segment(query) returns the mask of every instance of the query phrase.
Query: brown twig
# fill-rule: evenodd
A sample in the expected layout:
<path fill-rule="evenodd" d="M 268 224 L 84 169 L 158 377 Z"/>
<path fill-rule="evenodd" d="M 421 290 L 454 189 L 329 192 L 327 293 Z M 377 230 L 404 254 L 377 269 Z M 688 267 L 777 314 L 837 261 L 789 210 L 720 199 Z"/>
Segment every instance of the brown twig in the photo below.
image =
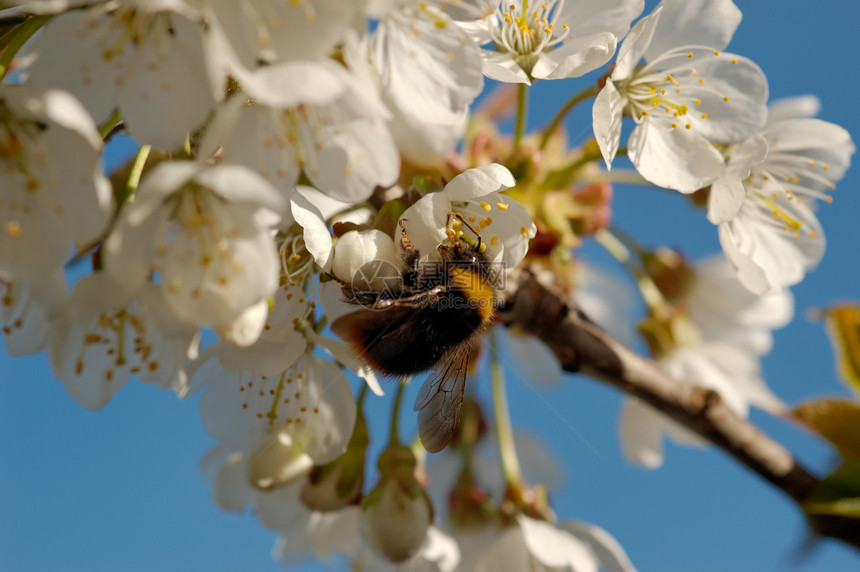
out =
<path fill-rule="evenodd" d="M 639 399 L 700 435 L 782 491 L 800 505 L 808 500 L 819 480 L 795 460 L 789 451 L 751 423 L 732 412 L 717 392 L 693 385 L 679 383 L 660 369 L 653 360 L 641 356 L 629 350 L 589 320 L 572 300 L 555 290 L 548 272 L 545 277 L 538 270 L 526 269 L 509 272 L 508 287 L 504 293 L 506 303 L 499 315 L 505 325 L 515 327 L 539 338 L 554 352 L 564 370 L 581 373 L 604 382 Z M 812 514 L 808 519 L 812 527 L 819 535 L 833 537 L 860 548 L 855 521 L 847 523 Z"/>

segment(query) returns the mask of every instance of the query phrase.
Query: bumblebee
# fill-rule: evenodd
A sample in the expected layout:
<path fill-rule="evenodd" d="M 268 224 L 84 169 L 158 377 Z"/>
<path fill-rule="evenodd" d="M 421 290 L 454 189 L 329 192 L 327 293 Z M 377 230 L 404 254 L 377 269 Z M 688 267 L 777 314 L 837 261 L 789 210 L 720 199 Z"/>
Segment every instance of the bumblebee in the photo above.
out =
<path fill-rule="evenodd" d="M 440 451 L 449 443 L 459 423 L 467 370 L 473 341 L 492 324 L 501 274 L 486 258 L 480 236 L 460 216 L 449 213 L 447 228 L 448 239 L 438 247 L 438 260 L 424 261 L 408 236 L 404 222 L 400 222 L 402 255 L 399 288 L 375 292 L 357 288 L 352 284 L 343 284 L 343 292 L 347 302 L 363 305 L 363 309 L 342 316 L 332 323 L 332 330 L 351 345 L 374 370 L 386 376 L 396 377 L 411 376 L 433 369 L 421 389 L 413 408 L 418 412 L 419 436 L 426 450 L 432 453 Z M 469 228 L 477 239 L 472 243 L 456 227 L 462 224 Z"/>

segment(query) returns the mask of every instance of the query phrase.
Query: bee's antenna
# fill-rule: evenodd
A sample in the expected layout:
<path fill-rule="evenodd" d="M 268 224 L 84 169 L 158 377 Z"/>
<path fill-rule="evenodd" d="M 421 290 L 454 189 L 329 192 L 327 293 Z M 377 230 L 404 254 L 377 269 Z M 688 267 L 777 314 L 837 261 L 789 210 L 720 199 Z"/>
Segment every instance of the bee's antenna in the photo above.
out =
<path fill-rule="evenodd" d="M 477 238 L 477 247 L 476 249 L 479 253 L 481 250 L 482 242 L 482 238 L 480 234 L 458 213 L 454 213 L 457 219 L 459 219 L 466 227 L 470 229 Z"/>

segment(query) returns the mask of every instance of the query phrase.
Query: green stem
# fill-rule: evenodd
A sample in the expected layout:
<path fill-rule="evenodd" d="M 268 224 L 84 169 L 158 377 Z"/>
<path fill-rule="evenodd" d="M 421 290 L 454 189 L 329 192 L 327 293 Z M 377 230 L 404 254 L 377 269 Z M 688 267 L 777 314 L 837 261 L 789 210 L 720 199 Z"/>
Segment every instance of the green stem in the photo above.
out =
<path fill-rule="evenodd" d="M 521 487 L 523 481 L 515 446 L 506 393 L 504 375 L 499 358 L 499 349 L 497 345 L 497 335 L 495 327 L 489 332 L 490 358 L 490 372 L 492 385 L 494 409 L 497 436 L 503 472 L 507 484 L 515 490 Z"/>
<path fill-rule="evenodd" d="M 118 202 L 118 207 L 123 203 L 133 197 L 138 187 L 147 159 L 151 149 L 151 145 L 142 145 L 138 151 L 133 163 L 125 189 L 125 193 Z"/>
<path fill-rule="evenodd" d="M 551 136 L 561 123 L 567 114 L 577 105 L 583 101 L 592 97 L 596 97 L 600 90 L 597 84 L 587 88 L 570 98 L 559 110 L 554 117 L 549 125 L 545 128 L 538 149 L 543 150 L 547 144 Z"/>
<path fill-rule="evenodd" d="M 586 153 L 565 167 L 551 174 L 552 180 L 555 181 L 568 181 L 573 174 L 584 166 L 592 162 L 602 160 L 603 157 L 601 152 L 597 151 L 598 152 Z M 621 148 L 616 155 L 627 155 L 627 149 L 625 148 Z"/>
<path fill-rule="evenodd" d="M 518 84 L 517 99 L 517 109 L 514 138 L 514 152 L 516 152 L 520 147 L 526 124 L 528 91 L 527 93 L 528 85 L 520 83 L 522 84 Z"/>
<path fill-rule="evenodd" d="M 107 120 L 99 126 L 99 133 L 103 141 L 107 142 L 108 139 L 122 119 L 118 109 L 115 109 Z"/>
<path fill-rule="evenodd" d="M 51 16 L 44 15 L 30 17 L 14 30 L 14 34 L 8 44 L 0 55 L 0 79 L 5 77 L 15 56 L 24 44 L 49 20 Z"/>
<path fill-rule="evenodd" d="M 399 415 L 403 392 L 408 380 L 403 378 L 398 387 L 394 400 L 391 422 L 389 444 L 392 445 L 400 445 L 401 443 L 399 436 Z"/>
<path fill-rule="evenodd" d="M 607 229 L 599 229 L 594 235 L 597 242 L 618 261 L 636 278 L 638 287 L 646 303 L 651 310 L 665 307 L 667 303 L 659 289 L 648 274 L 631 259 L 631 249 L 641 258 L 642 249 L 633 243 L 631 238 L 627 235 L 618 231 L 623 237 Z"/>
<path fill-rule="evenodd" d="M 357 407 L 360 411 L 362 408 L 362 406 L 368 391 L 368 384 L 363 382 L 358 396 L 356 401 Z"/>

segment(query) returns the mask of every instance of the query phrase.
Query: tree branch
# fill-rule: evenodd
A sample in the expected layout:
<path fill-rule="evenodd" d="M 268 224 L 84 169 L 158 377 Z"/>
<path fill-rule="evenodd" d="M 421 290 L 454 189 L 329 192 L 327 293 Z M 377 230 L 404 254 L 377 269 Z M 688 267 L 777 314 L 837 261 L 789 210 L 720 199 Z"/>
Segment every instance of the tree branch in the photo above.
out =
<path fill-rule="evenodd" d="M 527 268 L 509 271 L 507 287 L 503 293 L 505 304 L 500 313 L 502 322 L 507 326 L 515 327 L 539 338 L 554 352 L 564 370 L 584 374 L 604 382 L 640 399 L 722 449 L 732 457 L 778 488 L 800 505 L 809 498 L 819 481 L 794 459 L 790 452 L 752 424 L 731 411 L 716 391 L 678 382 L 661 370 L 654 361 L 632 352 L 590 321 L 572 300 L 559 293 L 554 286 L 551 273 L 542 274 L 536 269 Z M 808 515 L 809 524 L 819 535 L 834 537 L 860 548 L 855 524 L 841 525 L 819 515 Z"/>

